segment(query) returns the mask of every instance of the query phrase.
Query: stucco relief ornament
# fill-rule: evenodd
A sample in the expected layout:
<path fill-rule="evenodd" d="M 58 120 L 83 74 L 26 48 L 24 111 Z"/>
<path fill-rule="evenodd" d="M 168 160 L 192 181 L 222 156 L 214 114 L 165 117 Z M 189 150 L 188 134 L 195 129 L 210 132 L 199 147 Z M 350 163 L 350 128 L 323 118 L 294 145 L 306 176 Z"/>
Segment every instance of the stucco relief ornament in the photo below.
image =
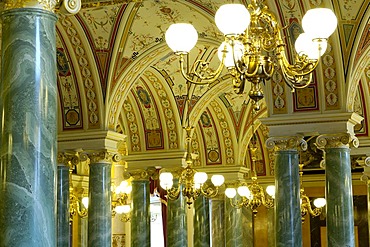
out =
<path fill-rule="evenodd" d="M 56 0 L 6 0 L 5 3 L 5 10 L 15 9 L 20 8 L 34 8 L 41 9 L 49 11 L 54 12 L 54 10 L 59 9 L 60 12 L 64 14 L 73 14 L 73 15 L 78 13 L 81 7 L 81 0 L 66 0 L 62 1 Z"/>

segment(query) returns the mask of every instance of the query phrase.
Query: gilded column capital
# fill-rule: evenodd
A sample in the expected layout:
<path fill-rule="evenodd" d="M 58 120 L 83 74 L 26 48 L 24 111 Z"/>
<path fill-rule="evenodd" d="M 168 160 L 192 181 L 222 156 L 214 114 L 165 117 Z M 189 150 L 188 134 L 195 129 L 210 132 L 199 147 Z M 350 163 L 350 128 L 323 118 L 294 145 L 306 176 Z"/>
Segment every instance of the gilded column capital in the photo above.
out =
<path fill-rule="evenodd" d="M 348 133 L 339 133 L 337 134 L 325 134 L 321 135 L 316 138 L 316 144 L 320 149 L 329 148 L 334 148 L 349 147 L 349 145 L 353 145 L 352 146 L 357 148 L 359 146 L 359 142 L 358 138 Z"/>
<path fill-rule="evenodd" d="M 159 175 L 155 168 L 150 168 L 146 169 L 142 169 L 134 170 L 129 172 L 130 177 L 131 177 L 135 180 L 147 180 L 151 178 L 151 179 L 156 180 L 159 178 Z"/>
<path fill-rule="evenodd" d="M 4 10 L 18 9 L 25 8 L 29 8 L 40 9 L 48 11 L 53 12 L 56 10 L 64 14 L 71 14 L 73 15 L 78 13 L 81 8 L 81 0 L 5 0 Z"/>
<path fill-rule="evenodd" d="M 307 150 L 307 143 L 303 138 L 303 136 L 298 135 L 296 136 L 292 136 L 272 137 L 267 139 L 266 144 L 267 149 L 273 149 L 276 151 L 292 150 L 296 150 L 299 148 L 303 150 Z"/>
<path fill-rule="evenodd" d="M 80 161 L 80 157 L 79 159 L 78 153 L 72 154 L 74 153 L 60 152 L 58 154 L 57 161 L 58 165 L 62 165 L 69 166 L 71 169 L 74 165 L 75 167 Z"/>
<path fill-rule="evenodd" d="M 110 152 L 106 150 L 98 150 L 96 151 L 86 152 L 81 155 L 86 155 L 89 160 L 90 160 L 90 164 L 99 163 L 107 163 L 118 162 L 122 160 L 122 156 L 118 153 L 112 152 Z"/>

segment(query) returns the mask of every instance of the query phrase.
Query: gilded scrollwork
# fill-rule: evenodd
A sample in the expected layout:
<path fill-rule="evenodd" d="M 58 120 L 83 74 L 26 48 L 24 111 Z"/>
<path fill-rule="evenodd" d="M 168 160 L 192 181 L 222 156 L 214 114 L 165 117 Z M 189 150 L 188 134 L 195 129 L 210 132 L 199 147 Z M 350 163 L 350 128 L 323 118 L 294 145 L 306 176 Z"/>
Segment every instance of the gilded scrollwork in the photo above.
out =
<path fill-rule="evenodd" d="M 122 158 L 121 154 L 107 151 L 108 150 L 101 150 L 99 151 L 93 151 L 84 153 L 88 158 L 91 161 L 88 163 L 92 164 L 97 163 L 104 163 L 119 162 L 123 159 Z"/>
<path fill-rule="evenodd" d="M 320 149 L 327 148 L 332 148 L 349 147 L 350 145 L 354 147 L 358 147 L 359 146 L 359 142 L 358 138 L 348 133 L 341 133 L 337 134 L 326 134 L 318 136 L 316 140 L 316 144 Z"/>
<path fill-rule="evenodd" d="M 149 168 L 144 170 L 145 169 L 140 169 L 132 171 L 129 172 L 130 177 L 131 177 L 135 180 L 147 180 L 150 178 L 154 180 L 157 180 L 159 177 L 158 173 L 154 167 L 153 168 Z"/>
<path fill-rule="evenodd" d="M 276 151 L 291 150 L 295 150 L 299 149 L 303 150 L 303 151 L 307 149 L 307 143 L 303 138 L 303 136 L 298 135 L 296 136 L 272 137 L 266 140 L 266 147 L 269 149 L 273 149 Z"/>

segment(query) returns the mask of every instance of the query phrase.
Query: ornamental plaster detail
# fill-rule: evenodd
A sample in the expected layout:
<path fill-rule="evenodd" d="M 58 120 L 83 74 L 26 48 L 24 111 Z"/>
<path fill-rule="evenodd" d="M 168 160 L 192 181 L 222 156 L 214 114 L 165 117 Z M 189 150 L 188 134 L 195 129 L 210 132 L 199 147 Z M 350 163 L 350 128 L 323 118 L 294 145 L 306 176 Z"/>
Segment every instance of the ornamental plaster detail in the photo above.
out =
<path fill-rule="evenodd" d="M 98 127 L 99 122 L 97 96 L 96 88 L 94 86 L 91 69 L 91 65 L 89 63 L 86 52 L 83 47 L 83 44 L 79 35 L 77 31 L 68 17 L 66 17 L 61 20 L 61 23 L 65 30 L 71 43 L 74 48 L 79 67 L 81 74 L 84 87 L 86 95 L 89 124 L 89 127 L 95 128 Z"/>

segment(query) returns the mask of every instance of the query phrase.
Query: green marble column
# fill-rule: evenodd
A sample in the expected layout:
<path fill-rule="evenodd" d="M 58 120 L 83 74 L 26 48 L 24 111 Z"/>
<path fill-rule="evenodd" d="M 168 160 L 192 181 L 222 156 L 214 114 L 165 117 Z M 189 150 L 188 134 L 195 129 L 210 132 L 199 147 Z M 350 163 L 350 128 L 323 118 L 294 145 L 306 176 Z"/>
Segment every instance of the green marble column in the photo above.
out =
<path fill-rule="evenodd" d="M 275 198 L 275 239 L 277 247 L 297 247 L 302 246 L 302 225 L 301 221 L 300 198 L 299 166 L 298 154 L 297 150 L 281 150 L 277 152 L 275 167 L 275 183 L 276 187 Z"/>
<path fill-rule="evenodd" d="M 267 225 L 268 239 L 268 247 L 275 247 L 275 222 L 274 217 L 275 213 L 274 212 L 274 208 L 270 208 L 268 209 L 267 210 Z"/>
<path fill-rule="evenodd" d="M 339 134 L 323 135 L 317 137 L 316 142 L 319 147 L 324 149 L 326 181 L 326 198 L 327 202 L 326 207 L 326 215 L 327 241 L 328 247 L 347 246 L 355 246 L 354 231 L 354 223 L 352 187 L 351 165 L 349 143 L 353 140 L 348 133 Z"/>
<path fill-rule="evenodd" d="M 150 235 L 150 199 L 149 184 L 149 180 L 132 180 L 132 193 L 131 191 L 132 198 L 131 224 L 131 246 L 149 247 L 151 246 Z"/>
<path fill-rule="evenodd" d="M 276 154 L 275 167 L 275 184 L 276 188 L 275 195 L 275 239 L 276 247 L 298 247 L 302 246 L 302 228 L 300 204 L 300 188 L 299 171 L 298 146 L 304 150 L 307 148 L 307 143 L 302 138 L 302 136 L 288 136 L 284 137 L 271 137 L 266 142 L 267 149 L 275 149 Z"/>
<path fill-rule="evenodd" d="M 186 213 L 187 209 L 186 198 L 180 193 L 178 200 L 168 200 L 167 205 L 167 247 L 181 247 L 188 246 L 187 221 L 187 215 Z"/>
<path fill-rule="evenodd" d="M 253 225 L 254 220 L 253 219 L 254 215 L 250 207 L 243 207 L 242 210 L 242 220 L 243 240 L 243 247 L 253 247 L 254 245 L 254 223 Z"/>
<path fill-rule="evenodd" d="M 93 161 L 90 165 L 89 190 L 88 224 L 88 247 L 111 247 L 112 227 L 111 202 L 111 163 L 105 161 L 99 160 L 101 161 Z"/>
<path fill-rule="evenodd" d="M 225 241 L 225 233 L 224 229 L 225 215 L 225 200 L 222 198 L 214 198 L 210 200 L 211 210 L 211 237 L 212 247 L 225 247 L 226 242 Z"/>
<path fill-rule="evenodd" d="M 1 16 L 2 20 L 1 61 L 0 106 L 2 114 L 0 140 L 1 158 L 0 227 L 0 246 L 43 246 L 48 247 L 57 245 L 56 228 L 57 224 L 56 215 L 56 207 L 57 139 L 57 97 L 56 74 L 56 38 L 55 25 L 57 18 L 52 12 L 34 8 L 21 8 L 2 11 Z"/>
<path fill-rule="evenodd" d="M 201 195 L 195 200 L 194 205 L 194 218 L 193 222 L 194 226 L 194 247 L 209 247 L 210 245 L 210 221 L 209 214 L 210 216 L 209 205 L 209 199 Z"/>
<path fill-rule="evenodd" d="M 242 226 L 243 228 L 242 215 L 242 208 L 239 209 L 233 208 L 228 198 L 225 201 L 225 236 L 226 246 L 229 247 L 242 247 L 244 239 L 243 238 L 243 231 Z"/>
<path fill-rule="evenodd" d="M 57 181 L 57 247 L 69 247 L 70 242 L 70 238 L 69 234 L 70 230 L 69 219 L 70 218 L 69 211 L 69 167 L 63 164 L 58 164 Z"/>

